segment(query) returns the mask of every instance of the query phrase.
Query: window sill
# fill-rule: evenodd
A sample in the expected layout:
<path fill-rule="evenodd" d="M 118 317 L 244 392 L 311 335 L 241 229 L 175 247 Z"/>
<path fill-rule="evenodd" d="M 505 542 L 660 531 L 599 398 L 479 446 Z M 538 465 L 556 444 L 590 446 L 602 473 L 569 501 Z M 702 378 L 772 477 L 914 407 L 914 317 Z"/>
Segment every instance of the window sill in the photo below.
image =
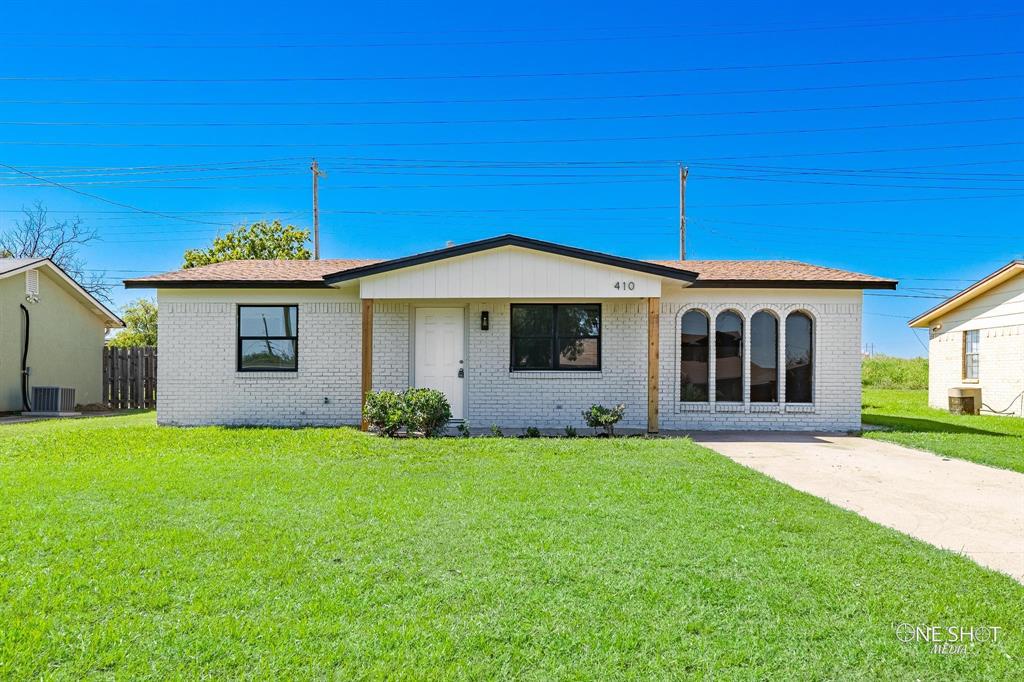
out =
<path fill-rule="evenodd" d="M 777 402 L 752 402 L 749 410 L 753 413 L 778 412 L 780 408 L 780 404 Z"/>
<path fill-rule="evenodd" d="M 815 412 L 815 405 L 812 403 L 787 403 L 784 410 L 788 413 L 811 413 Z"/>
<path fill-rule="evenodd" d="M 569 378 L 578 379 L 599 379 L 603 378 L 603 371 L 578 370 L 540 370 L 536 371 L 509 371 L 510 378 L 518 380 L 543 379 L 565 379 Z"/>
<path fill-rule="evenodd" d="M 962 379 L 962 383 L 967 384 L 971 384 L 976 385 L 980 383 L 980 379 L 968 379 L 964 378 L 966 379 Z"/>
<path fill-rule="evenodd" d="M 678 403 L 678 408 L 680 412 L 711 412 L 711 404 L 708 402 L 684 402 L 686 401 Z"/>
<path fill-rule="evenodd" d="M 745 411 L 745 404 L 742 402 L 715 402 L 715 411 L 725 413 L 736 413 Z"/>

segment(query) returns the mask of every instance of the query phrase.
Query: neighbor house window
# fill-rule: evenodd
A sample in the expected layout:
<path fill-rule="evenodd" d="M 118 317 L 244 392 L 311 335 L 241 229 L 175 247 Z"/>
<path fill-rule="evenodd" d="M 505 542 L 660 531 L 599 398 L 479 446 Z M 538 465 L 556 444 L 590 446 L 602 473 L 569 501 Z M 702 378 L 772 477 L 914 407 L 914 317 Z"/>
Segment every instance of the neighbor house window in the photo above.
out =
<path fill-rule="evenodd" d="M 536 370 L 600 370 L 601 304 L 514 304 L 511 308 L 511 371 Z"/>
<path fill-rule="evenodd" d="M 261 306 L 239 305 L 238 310 L 238 371 L 297 371 L 297 305 Z"/>
<path fill-rule="evenodd" d="M 709 398 L 709 317 L 699 310 L 690 310 L 682 316 L 680 377 L 681 381 L 681 389 L 680 400 L 691 402 L 706 402 Z"/>
<path fill-rule="evenodd" d="M 715 392 L 717 401 L 728 402 L 743 402 L 743 321 L 739 314 L 733 311 L 727 311 L 719 314 L 716 320 L 716 383 Z"/>
<path fill-rule="evenodd" d="M 750 360 L 750 401 L 755 402 L 778 402 L 778 319 L 769 311 L 759 311 L 752 316 L 750 326 L 751 341 Z"/>
<path fill-rule="evenodd" d="M 979 376 L 979 330 L 971 330 L 963 332 L 963 378 L 966 380 L 978 380 Z"/>
<path fill-rule="evenodd" d="M 813 403 L 813 322 L 807 314 L 800 312 L 790 313 L 786 320 L 785 356 L 786 370 L 786 401 L 790 403 Z"/>

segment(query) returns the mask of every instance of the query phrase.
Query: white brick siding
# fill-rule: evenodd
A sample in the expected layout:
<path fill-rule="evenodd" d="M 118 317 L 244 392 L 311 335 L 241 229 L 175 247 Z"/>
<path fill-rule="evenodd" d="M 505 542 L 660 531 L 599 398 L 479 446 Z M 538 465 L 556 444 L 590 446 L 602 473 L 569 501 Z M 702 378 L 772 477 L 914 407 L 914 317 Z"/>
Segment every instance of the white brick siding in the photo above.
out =
<path fill-rule="evenodd" d="M 984 411 L 1011 409 L 1011 414 L 1024 417 L 1024 398 L 1020 397 L 1024 389 L 1024 274 L 1009 280 L 934 321 L 932 326 L 941 325 L 940 329 L 930 332 L 929 355 L 929 404 L 940 409 L 948 409 L 948 389 L 955 387 L 967 386 L 981 388 Z M 979 330 L 979 375 L 977 382 L 965 382 L 963 378 L 963 333 L 969 330 Z"/>
<path fill-rule="evenodd" d="M 662 430 L 733 429 L 852 430 L 860 425 L 860 343 L 861 297 L 860 291 L 684 289 L 661 300 L 661 359 L 660 422 Z M 358 424 L 360 405 L 360 303 L 354 293 L 311 290 L 238 290 L 164 290 L 158 295 L 161 309 L 158 419 L 161 424 Z M 530 426 L 559 429 L 569 424 L 583 430 L 581 411 L 593 403 L 628 406 L 622 427 L 644 429 L 647 421 L 647 317 L 644 299 L 602 300 L 602 370 L 598 372 L 510 372 L 510 302 L 506 299 L 489 301 L 376 301 L 374 308 L 374 389 L 402 390 L 413 383 L 413 310 L 420 305 L 464 306 L 467 310 L 465 399 L 466 419 L 477 429 L 496 424 L 507 430 Z M 791 310 L 805 310 L 815 318 L 815 402 L 811 407 L 759 404 L 684 406 L 679 402 L 678 357 L 680 316 L 687 306 L 701 307 L 713 316 L 729 307 L 743 314 L 748 331 L 750 315 L 761 309 L 773 310 L 782 319 Z M 238 303 L 295 304 L 299 305 L 299 371 L 295 373 L 241 373 L 236 371 L 236 308 Z M 481 331 L 479 321 L 483 309 L 490 313 L 490 330 Z M 780 324 L 780 347 L 784 348 L 784 324 Z"/>
<path fill-rule="evenodd" d="M 224 424 L 239 425 L 325 425 L 358 423 L 360 412 L 360 302 L 353 296 L 347 297 L 339 293 L 301 290 L 165 290 L 159 292 L 158 423 L 180 425 Z M 237 304 L 298 304 L 298 372 L 248 373 L 237 371 Z"/>
<path fill-rule="evenodd" d="M 661 302 L 660 336 L 660 426 L 662 430 L 731 430 L 735 429 L 851 431 L 860 429 L 861 393 L 861 323 L 862 295 L 860 291 L 830 291 L 798 289 L 709 289 L 695 288 L 664 295 Z M 705 404 L 683 403 L 678 398 L 681 388 L 678 368 L 681 344 L 681 320 L 683 313 L 694 307 L 708 313 L 713 326 L 718 313 L 735 309 L 744 319 L 744 397 L 743 404 L 716 404 L 713 399 Z M 769 310 L 779 319 L 779 355 L 785 357 L 785 318 L 791 311 L 804 311 L 814 319 L 814 404 L 751 403 L 749 399 L 750 318 L 759 310 Z M 785 364 L 780 359 L 780 396 L 785 397 Z M 712 340 L 710 371 L 712 383 L 715 374 L 714 345 Z"/>

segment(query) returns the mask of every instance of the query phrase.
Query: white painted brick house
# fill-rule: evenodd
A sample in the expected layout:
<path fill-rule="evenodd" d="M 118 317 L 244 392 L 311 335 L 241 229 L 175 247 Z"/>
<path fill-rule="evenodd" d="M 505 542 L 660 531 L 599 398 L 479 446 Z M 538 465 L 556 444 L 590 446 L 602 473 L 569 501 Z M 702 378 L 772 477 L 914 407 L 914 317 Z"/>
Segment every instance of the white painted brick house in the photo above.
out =
<path fill-rule="evenodd" d="M 895 288 L 895 281 L 790 261 L 640 261 L 509 235 L 388 261 L 235 261 L 125 281 L 128 288 L 157 288 L 160 310 L 159 423 L 181 425 L 219 424 L 332 425 L 360 423 L 362 395 L 371 390 L 426 386 L 446 392 L 455 417 L 481 429 L 495 424 L 503 428 L 582 426 L 581 411 L 592 404 L 626 404 L 624 427 L 651 431 L 713 429 L 858 430 L 860 423 L 860 334 L 863 289 Z"/>
<path fill-rule="evenodd" d="M 929 329 L 929 405 L 943 409 L 947 408 L 950 389 L 980 389 L 980 412 L 1024 416 L 1024 260 L 1015 260 L 911 321 L 910 327 Z"/>

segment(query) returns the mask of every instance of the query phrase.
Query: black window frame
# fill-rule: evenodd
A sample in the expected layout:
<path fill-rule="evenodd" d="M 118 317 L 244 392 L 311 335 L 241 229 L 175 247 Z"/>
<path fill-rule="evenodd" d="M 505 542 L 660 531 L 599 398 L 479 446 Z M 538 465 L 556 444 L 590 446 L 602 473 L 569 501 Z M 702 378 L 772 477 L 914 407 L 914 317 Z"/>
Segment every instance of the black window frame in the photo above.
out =
<path fill-rule="evenodd" d="M 509 350 L 509 372 L 602 372 L 603 330 L 603 308 L 600 302 L 571 302 L 569 303 L 516 303 L 510 305 Z M 597 308 L 598 324 L 598 334 L 575 337 L 581 339 L 595 339 L 597 343 L 597 366 L 561 366 L 559 363 L 561 355 L 558 351 L 558 312 L 560 307 L 593 306 Z M 513 321 L 516 308 L 537 308 L 545 307 L 551 309 L 551 332 L 552 366 L 543 368 L 536 367 L 526 368 L 516 367 L 514 354 L 515 338 L 544 338 L 542 337 L 518 337 L 514 334 Z"/>
<path fill-rule="evenodd" d="M 237 304 L 236 309 L 236 371 L 248 373 L 297 373 L 299 365 L 299 343 L 298 339 L 299 317 L 299 306 L 295 304 L 285 304 L 273 303 L 271 304 Z M 241 328 L 241 313 L 243 308 L 295 308 L 295 327 L 293 336 L 243 336 Z M 294 368 L 242 368 L 242 353 L 243 341 L 260 341 L 289 340 L 294 342 Z"/>

